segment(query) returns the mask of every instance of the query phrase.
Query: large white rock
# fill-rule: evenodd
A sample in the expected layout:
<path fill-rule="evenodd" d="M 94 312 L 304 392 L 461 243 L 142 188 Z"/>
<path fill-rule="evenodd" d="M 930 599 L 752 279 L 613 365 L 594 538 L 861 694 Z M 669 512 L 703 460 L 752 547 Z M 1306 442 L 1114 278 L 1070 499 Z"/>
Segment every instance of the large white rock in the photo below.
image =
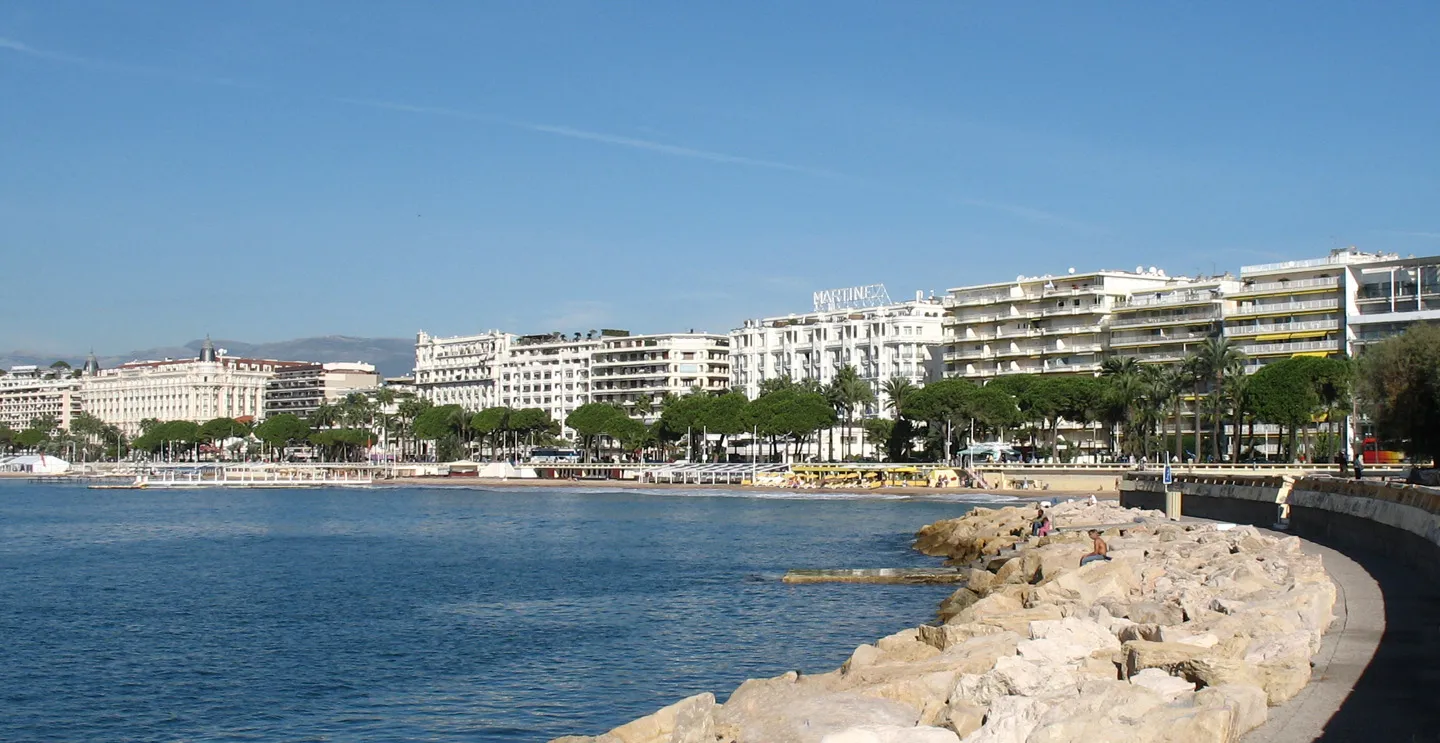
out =
<path fill-rule="evenodd" d="M 985 724 L 979 729 L 964 738 L 962 743 L 1025 743 L 1032 730 L 1036 727 L 1039 719 L 1049 708 L 1048 704 L 1038 699 L 1020 696 L 1004 696 L 997 699 L 990 705 Z"/>
<path fill-rule="evenodd" d="M 826 734 L 819 743 L 959 743 L 959 737 L 951 730 L 930 726 L 910 727 L 876 725 L 868 725 L 848 729 L 837 733 Z"/>
<path fill-rule="evenodd" d="M 1144 670 L 1130 677 L 1129 683 L 1149 689 L 1167 701 L 1172 701 L 1184 694 L 1195 692 L 1195 684 L 1185 679 L 1168 675 L 1164 671 L 1152 668 Z"/>
<path fill-rule="evenodd" d="M 1108 628 L 1098 622 L 1075 617 L 1068 617 L 1058 621 L 1033 621 L 1030 626 L 1030 635 L 1033 640 L 1048 639 L 1084 647 L 1088 654 L 1098 650 L 1120 650 L 1120 642 Z"/>
<path fill-rule="evenodd" d="M 1090 657 L 1091 651 L 1087 646 L 1058 639 L 1025 640 L 1017 644 L 1017 653 L 1023 659 L 1044 666 L 1061 666 Z"/>

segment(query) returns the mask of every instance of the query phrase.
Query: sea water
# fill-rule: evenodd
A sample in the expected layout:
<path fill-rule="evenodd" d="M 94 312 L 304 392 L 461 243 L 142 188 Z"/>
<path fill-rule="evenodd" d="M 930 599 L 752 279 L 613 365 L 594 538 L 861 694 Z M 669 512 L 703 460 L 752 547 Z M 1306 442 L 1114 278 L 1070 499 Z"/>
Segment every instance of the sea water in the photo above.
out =
<path fill-rule="evenodd" d="M 300 490 L 113 491 L 0 481 L 0 740 L 174 741 L 351 740 L 541 741 L 564 734 L 596 734 L 686 696 L 710 690 L 722 698 L 745 678 L 835 669 L 857 645 L 932 619 L 945 586 L 787 585 L 778 580 L 786 569 L 936 565 L 908 548 L 917 527 L 970 509 L 967 500 L 796 497 L 795 493 L 524 488 L 509 490 L 387 488 Z"/>

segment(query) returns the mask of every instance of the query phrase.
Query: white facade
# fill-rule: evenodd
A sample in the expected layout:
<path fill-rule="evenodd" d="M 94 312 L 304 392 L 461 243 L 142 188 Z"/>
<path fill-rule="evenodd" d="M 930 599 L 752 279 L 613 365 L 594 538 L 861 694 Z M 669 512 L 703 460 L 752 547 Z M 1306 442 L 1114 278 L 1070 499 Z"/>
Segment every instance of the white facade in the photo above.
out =
<path fill-rule="evenodd" d="M 666 394 L 683 395 L 696 388 L 708 393 L 724 393 L 730 384 L 730 340 L 727 336 L 701 333 L 676 333 L 606 338 L 594 357 L 591 367 L 591 396 L 593 401 L 620 405 L 650 423 L 659 417 L 660 402 Z M 636 404 L 643 402 L 650 404 L 650 413 L 636 412 Z"/>
<path fill-rule="evenodd" d="M 1349 264 L 1345 267 L 1346 289 L 1345 293 L 1346 341 L 1350 355 L 1360 355 L 1365 347 L 1402 332 L 1412 324 L 1424 322 L 1440 324 L 1440 256 L 1432 256 Z"/>
<path fill-rule="evenodd" d="M 438 405 L 456 404 L 475 412 L 489 407 L 542 408 L 563 428 L 566 417 L 578 407 L 591 401 L 591 366 L 594 356 L 606 339 L 628 335 L 623 331 L 603 331 L 599 334 L 549 334 L 520 336 L 499 331 L 492 331 L 478 335 L 440 338 L 422 332 L 417 337 L 415 387 L 418 393 Z M 565 428 L 566 436 L 574 433 Z"/>
<path fill-rule="evenodd" d="M 466 409 L 478 411 L 487 408 L 499 406 L 499 388 L 500 366 L 508 357 L 509 346 L 515 336 L 495 330 L 475 335 L 440 338 L 421 332 L 417 335 L 414 386 L 418 393 L 437 405 L 460 405 Z"/>
<path fill-rule="evenodd" d="M 264 404 L 265 417 L 286 412 L 306 418 L 323 404 L 337 403 L 352 393 L 369 393 L 379 388 L 379 378 L 373 365 L 362 363 L 334 362 L 330 363 L 299 364 L 277 370 L 273 379 L 268 382 Z"/>
<path fill-rule="evenodd" d="M 117 426 L 128 436 L 139 435 L 141 421 L 152 418 L 163 421 L 186 420 L 201 423 L 218 417 L 239 418 L 248 416 L 257 420 L 263 417 L 266 387 L 277 371 L 293 366 L 296 362 L 228 357 L 215 352 L 208 342 L 199 359 L 136 361 L 83 378 L 82 392 L 86 411 L 106 422 Z"/>
<path fill-rule="evenodd" d="M 812 379 L 822 385 L 831 383 L 840 368 L 850 364 L 873 389 L 878 403 L 858 417 L 893 415 L 883 389 L 884 381 L 899 377 L 920 385 L 940 374 L 939 345 L 942 341 L 943 308 L 937 299 L 918 299 L 875 307 L 818 312 L 745 321 L 743 326 L 730 332 L 731 383 L 752 399 L 759 396 L 762 381 L 788 376 L 797 381 Z"/>
<path fill-rule="evenodd" d="M 603 336 L 585 337 L 577 333 L 570 337 L 563 334 L 522 336 L 515 338 L 500 369 L 499 390 L 499 405 L 512 408 L 536 407 L 546 410 L 556 422 L 561 424 L 565 436 L 572 436 L 574 432 L 563 425 L 566 417 L 577 408 L 591 401 L 591 366 L 595 352 L 601 348 Z"/>
<path fill-rule="evenodd" d="M 0 378 L 0 424 L 18 431 L 27 428 L 36 418 L 53 417 L 61 428 L 68 429 L 74 416 L 82 411 L 81 390 L 82 380 L 72 377 L 70 369 L 54 370 L 28 366 L 16 366 Z"/>
<path fill-rule="evenodd" d="M 1116 307 L 1138 293 L 1163 291 L 1178 281 L 1153 268 L 1138 272 L 1103 271 L 1057 276 L 1020 277 L 1013 281 L 950 289 L 945 301 L 944 356 L 946 376 L 982 380 L 1008 374 L 1060 372 L 1096 374 L 1106 354 L 1110 318 Z"/>

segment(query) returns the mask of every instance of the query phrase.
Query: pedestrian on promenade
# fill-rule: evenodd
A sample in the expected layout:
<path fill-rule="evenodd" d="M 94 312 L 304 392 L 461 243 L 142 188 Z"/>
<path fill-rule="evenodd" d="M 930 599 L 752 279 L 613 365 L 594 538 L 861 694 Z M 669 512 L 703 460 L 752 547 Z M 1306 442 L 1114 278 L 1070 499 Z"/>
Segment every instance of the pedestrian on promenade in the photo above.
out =
<path fill-rule="evenodd" d="M 1363 466 L 1364 462 L 1363 457 L 1363 448 L 1359 448 L 1355 452 L 1353 459 L 1354 476 L 1356 480 L 1363 479 Z"/>

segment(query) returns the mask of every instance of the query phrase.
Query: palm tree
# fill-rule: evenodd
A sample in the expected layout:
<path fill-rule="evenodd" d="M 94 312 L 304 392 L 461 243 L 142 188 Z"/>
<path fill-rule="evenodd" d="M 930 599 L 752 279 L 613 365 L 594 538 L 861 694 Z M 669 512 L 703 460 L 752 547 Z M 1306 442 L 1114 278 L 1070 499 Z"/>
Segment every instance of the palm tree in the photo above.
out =
<path fill-rule="evenodd" d="M 848 457 L 850 440 L 855 411 L 861 406 L 873 404 L 876 400 L 875 394 L 869 383 L 859 377 L 858 371 L 852 366 L 847 364 L 838 369 L 827 395 L 839 411 L 843 411 L 845 422 L 845 437 L 842 458 Z"/>
<path fill-rule="evenodd" d="M 333 426 L 341 419 L 342 411 L 339 406 L 326 402 L 322 402 L 319 406 L 306 417 L 313 428 L 325 428 Z"/>
<path fill-rule="evenodd" d="M 915 386 L 908 378 L 896 376 L 886 381 L 883 385 L 882 389 L 888 401 L 887 406 L 894 414 L 897 420 L 903 416 L 903 410 L 905 402 L 919 387 Z"/>
<path fill-rule="evenodd" d="M 1230 342 L 1229 338 L 1220 333 L 1209 338 L 1199 349 L 1196 355 L 1199 370 L 1203 372 L 1208 390 L 1213 394 L 1219 394 L 1227 374 L 1233 374 L 1238 367 L 1243 371 L 1244 354 Z M 1215 425 L 1211 443 L 1212 459 L 1220 461 L 1220 439 L 1222 435 L 1222 399 L 1212 401 L 1216 408 Z M 1199 433 L 1199 407 L 1197 398 L 1197 437 Z M 1197 439 L 1197 459 L 1200 447 Z"/>
<path fill-rule="evenodd" d="M 1135 418 L 1136 404 L 1140 397 L 1140 363 L 1133 357 L 1113 357 L 1108 357 L 1102 362 L 1101 376 L 1110 380 L 1106 401 L 1111 409 L 1111 414 L 1105 416 L 1112 440 L 1112 449 L 1114 449 L 1115 426 L 1119 424 L 1122 429 L 1123 440 L 1122 449 L 1133 455 L 1136 453 L 1134 437 L 1131 430 Z"/>

